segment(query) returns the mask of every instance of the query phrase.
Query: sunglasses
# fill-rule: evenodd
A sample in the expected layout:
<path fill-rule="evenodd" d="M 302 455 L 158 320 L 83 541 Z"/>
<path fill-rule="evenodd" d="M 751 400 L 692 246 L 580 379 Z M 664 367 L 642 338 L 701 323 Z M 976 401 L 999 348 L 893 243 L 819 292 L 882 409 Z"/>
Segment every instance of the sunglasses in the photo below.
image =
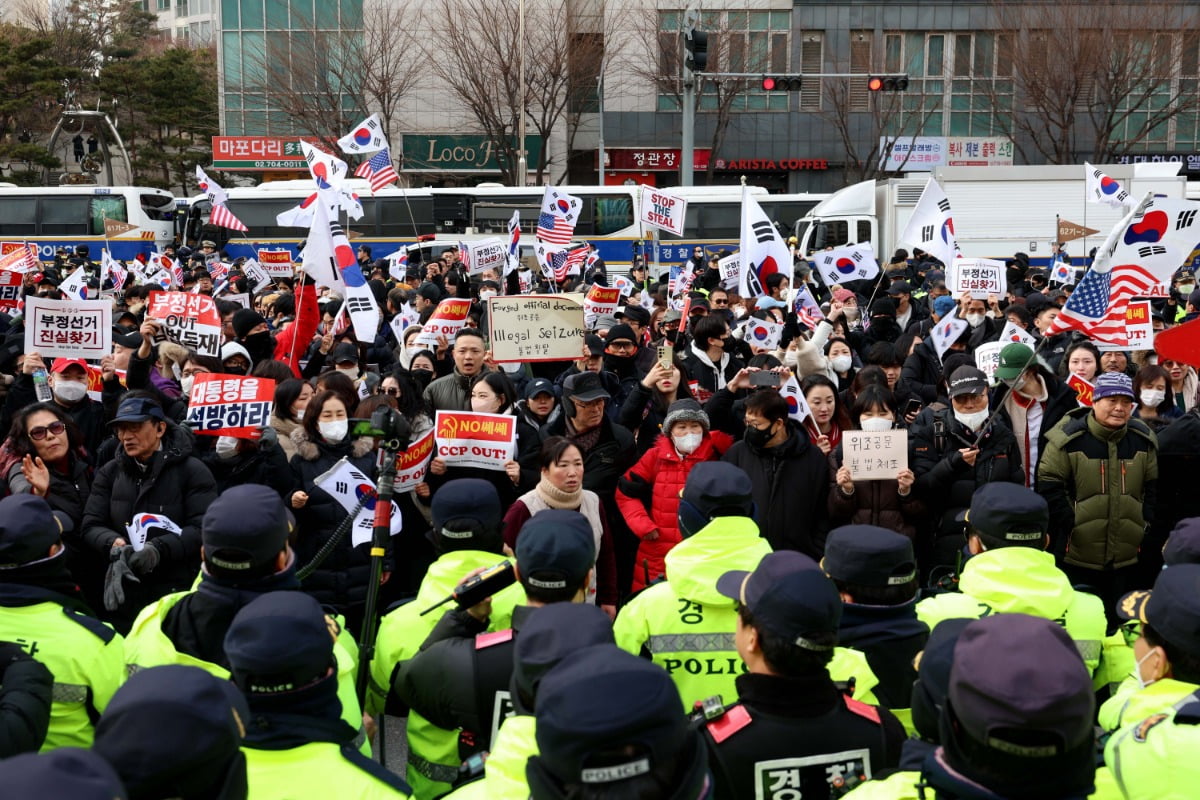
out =
<path fill-rule="evenodd" d="M 1120 626 L 1120 631 L 1124 639 L 1125 643 L 1128 647 L 1133 647 L 1134 643 L 1141 637 L 1142 631 L 1142 622 L 1138 620 L 1130 620 Z"/>
<path fill-rule="evenodd" d="M 389 387 L 382 389 L 383 393 L 390 396 L 397 397 L 400 395 L 400 390 L 395 387 Z"/>
<path fill-rule="evenodd" d="M 57 436 L 63 434 L 67 428 L 62 421 L 57 421 L 45 426 L 40 426 L 30 429 L 27 433 L 32 440 L 40 441 L 45 439 L 49 433 Z"/>

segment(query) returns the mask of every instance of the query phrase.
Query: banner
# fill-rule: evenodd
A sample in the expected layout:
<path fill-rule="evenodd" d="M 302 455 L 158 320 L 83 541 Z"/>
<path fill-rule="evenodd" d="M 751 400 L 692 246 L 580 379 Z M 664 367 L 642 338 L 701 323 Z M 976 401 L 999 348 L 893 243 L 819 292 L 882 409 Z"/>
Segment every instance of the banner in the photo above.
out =
<path fill-rule="evenodd" d="M 96 401 L 102 401 L 103 383 L 103 372 L 101 367 L 91 364 L 86 365 L 87 377 L 87 392 L 89 397 Z M 115 370 L 115 373 L 121 386 L 126 386 L 126 370 Z"/>
<path fill-rule="evenodd" d="M 22 292 L 23 278 L 22 273 L 3 269 L 0 273 L 0 313 L 11 313 L 17 310 L 21 305 L 23 298 Z"/>
<path fill-rule="evenodd" d="M 211 296 L 179 292 L 153 292 L 150 297 L 146 318 L 163 323 L 164 334 L 168 340 L 178 343 L 203 355 L 218 357 L 223 340 L 220 315 Z"/>
<path fill-rule="evenodd" d="M 1153 350 L 1153 341 L 1154 335 L 1152 323 L 1151 309 L 1149 300 L 1130 301 L 1126 307 L 1126 331 L 1128 339 L 1128 346 L 1113 345 L 1095 341 L 1096 346 L 1101 352 L 1114 351 L 1134 351 Z"/>
<path fill-rule="evenodd" d="M 646 186 L 642 186 L 639 220 L 643 223 L 680 236 L 684 236 L 684 230 L 687 201 L 666 191 Z"/>
<path fill-rule="evenodd" d="M 583 323 L 587 329 L 591 329 L 600 315 L 615 313 L 619 305 L 620 297 L 620 289 L 604 287 L 593 284 L 585 297 L 583 305 L 584 318 Z M 571 356 L 575 358 L 579 356 Z"/>
<path fill-rule="evenodd" d="M 439 456 L 446 464 L 496 470 L 503 470 L 506 463 L 514 457 L 517 433 L 515 417 L 510 415 L 446 411 L 436 412 L 435 433 Z"/>
<path fill-rule="evenodd" d="M 429 463 L 434 450 L 434 431 L 431 429 L 417 441 L 410 444 L 406 450 L 398 455 L 395 464 L 394 492 L 403 493 L 415 490 L 416 486 L 424 481 Z"/>
<path fill-rule="evenodd" d="M 1101 231 L 1076 223 L 1069 221 L 1059 217 L 1057 221 L 1057 238 L 1059 242 L 1064 243 L 1087 237 L 1088 236 L 1101 233 Z"/>
<path fill-rule="evenodd" d="M 908 468 L 908 454 L 907 431 L 900 429 L 879 432 L 853 431 L 842 431 L 843 465 L 849 469 L 853 480 L 894 480 L 899 472 Z"/>
<path fill-rule="evenodd" d="M 268 250 L 258 249 L 257 254 L 257 262 L 266 273 L 273 278 L 289 278 L 293 276 L 292 256 L 289 250 Z"/>
<path fill-rule="evenodd" d="M 437 345 L 439 336 L 444 336 L 451 343 L 454 337 L 464 326 L 472 303 L 469 299 L 450 298 L 441 301 L 415 340 L 419 344 L 427 344 L 432 347 Z"/>
<path fill-rule="evenodd" d="M 497 362 L 522 362 L 572 360 L 580 358 L 585 333 L 583 305 L 576 300 L 556 295 L 495 296 L 489 300 L 488 310 L 489 336 L 493 360 Z M 618 288 L 604 291 L 619 292 Z"/>
<path fill-rule="evenodd" d="M 112 305 L 110 301 L 56 300 L 31 296 L 26 297 L 24 353 L 36 352 L 45 357 L 81 358 L 98 360 L 112 353 Z"/>
<path fill-rule="evenodd" d="M 469 275 L 476 275 L 490 269 L 500 274 L 508 258 L 508 245 L 497 236 L 475 242 L 465 242 L 461 244 L 465 252 Z"/>
<path fill-rule="evenodd" d="M 987 299 L 990 294 L 1002 298 L 1005 293 L 1005 267 L 1003 262 L 981 258 L 961 258 L 955 260 L 952 279 L 953 283 L 949 286 L 952 297 L 958 298 L 965 292 L 969 292 L 974 299 Z"/>
<path fill-rule="evenodd" d="M 261 438 L 261 429 L 269 424 L 276 384 L 273 380 L 255 377 L 233 376 L 201 372 L 195 376 L 189 402 L 186 423 L 196 434 L 254 439 Z"/>
<path fill-rule="evenodd" d="M 849 281 L 870 279 L 879 274 L 879 264 L 869 241 L 858 244 L 852 244 L 825 252 L 815 253 L 812 259 L 827 287 Z"/>
<path fill-rule="evenodd" d="M 316 478 L 314 484 L 335 499 L 348 513 L 354 510 L 362 498 L 367 498 L 352 524 L 351 533 L 353 546 L 368 544 L 372 541 L 377 490 L 374 482 L 366 475 L 349 463 L 347 458 L 343 457 L 326 472 Z M 390 518 L 390 536 L 402 532 L 402 515 L 397 505 L 393 501 Z"/>

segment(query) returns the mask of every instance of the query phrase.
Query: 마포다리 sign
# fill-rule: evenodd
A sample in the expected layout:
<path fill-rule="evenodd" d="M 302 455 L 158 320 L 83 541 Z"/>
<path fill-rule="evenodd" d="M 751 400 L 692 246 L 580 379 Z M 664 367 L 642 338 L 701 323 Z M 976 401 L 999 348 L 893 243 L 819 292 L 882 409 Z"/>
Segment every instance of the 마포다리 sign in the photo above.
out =
<path fill-rule="evenodd" d="M 497 470 L 503 470 L 507 462 L 512 459 L 515 452 L 517 430 L 515 416 L 470 412 L 437 411 L 435 423 L 435 435 L 439 456 L 446 464 Z"/>
<path fill-rule="evenodd" d="M 907 432 L 903 428 L 880 432 L 844 431 L 842 435 L 843 463 L 850 471 L 854 481 L 893 480 L 900 471 L 908 468 Z"/>
<path fill-rule="evenodd" d="M 112 353 L 112 303 L 106 300 L 54 300 L 31 295 L 26 299 L 24 348 L 26 353 L 36 352 L 43 356 L 91 359 L 99 359 Z"/>
<path fill-rule="evenodd" d="M 497 362 L 566 360 L 579 358 L 585 332 L 583 322 L 583 306 L 576 300 L 557 295 L 495 296 L 489 300 L 489 336 L 493 360 Z"/>
<path fill-rule="evenodd" d="M 261 428 L 270 424 L 276 381 L 264 378 L 205 373 L 196 374 L 189 399 L 187 424 L 197 434 L 255 439 L 261 438 Z"/>

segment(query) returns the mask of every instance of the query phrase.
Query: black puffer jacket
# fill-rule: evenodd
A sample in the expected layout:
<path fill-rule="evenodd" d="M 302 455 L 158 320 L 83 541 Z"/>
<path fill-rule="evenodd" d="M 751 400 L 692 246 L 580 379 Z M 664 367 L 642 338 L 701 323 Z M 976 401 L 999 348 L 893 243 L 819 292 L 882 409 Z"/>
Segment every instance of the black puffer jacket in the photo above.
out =
<path fill-rule="evenodd" d="M 613 423 L 606 415 L 601 422 L 601 432 L 596 445 L 583 453 L 584 469 L 582 488 L 596 493 L 606 504 L 606 511 L 610 513 L 610 521 L 620 514 L 615 511 L 615 492 L 619 478 L 638 460 L 633 434 L 623 426 Z M 532 490 L 540 478 L 540 446 L 521 462 L 522 477 L 520 492 Z M 539 432 L 541 443 L 553 436 L 564 436 L 571 438 L 567 431 L 566 418 L 561 416 L 545 424 Z"/>
<path fill-rule="evenodd" d="M 293 508 L 290 494 L 287 501 L 295 516 L 297 525 L 297 563 L 301 569 L 310 562 L 347 516 L 347 512 L 337 500 L 315 484 L 316 479 L 344 457 L 348 457 L 350 464 L 374 482 L 376 472 L 372 439 L 364 437 L 331 445 L 323 441 L 311 441 L 302 427 L 290 435 L 297 451 L 290 463 L 295 490 L 307 493 L 309 501 L 300 509 Z M 331 553 L 303 583 L 303 590 L 317 598 L 321 603 L 333 606 L 342 613 L 365 602 L 370 573 L 369 541 L 355 547 L 352 543 L 352 531 L 348 531 Z M 384 571 L 391 571 L 391 546 L 384 565 Z"/>
<path fill-rule="evenodd" d="M 219 457 L 214 448 L 202 454 L 201 459 L 213 474 L 220 492 L 235 486 L 250 484 L 266 485 L 286 499 L 294 487 L 287 457 L 280 445 L 274 444 L 265 447 L 260 446 L 238 453 L 235 458 L 226 460 Z"/>

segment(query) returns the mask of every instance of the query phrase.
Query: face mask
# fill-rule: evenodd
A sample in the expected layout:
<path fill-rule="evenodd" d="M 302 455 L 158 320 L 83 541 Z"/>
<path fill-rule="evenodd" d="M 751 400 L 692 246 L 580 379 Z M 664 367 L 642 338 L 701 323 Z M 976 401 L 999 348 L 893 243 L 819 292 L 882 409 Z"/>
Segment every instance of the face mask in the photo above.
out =
<path fill-rule="evenodd" d="M 319 422 L 317 427 L 320 434 L 327 442 L 334 443 L 341 442 L 346 438 L 349 429 L 348 420 L 334 420 L 336 421 Z"/>
<path fill-rule="evenodd" d="M 791 367 L 796 367 L 798 363 L 798 350 L 789 350 L 785 351 L 783 360 L 785 365 Z"/>
<path fill-rule="evenodd" d="M 1196 288 L 1196 283 L 1184 283 L 1177 286 L 1177 290 L 1179 294 L 1185 296 L 1190 295 Z"/>
<path fill-rule="evenodd" d="M 234 437 L 219 436 L 215 445 L 214 449 L 219 459 L 224 460 L 231 460 L 237 456 L 238 439 Z"/>
<path fill-rule="evenodd" d="M 426 369 L 412 369 L 409 374 L 422 386 L 427 386 L 433 377 L 433 372 Z"/>
<path fill-rule="evenodd" d="M 773 435 L 772 427 L 761 429 L 751 426 L 747 426 L 744 433 L 744 440 L 752 447 L 760 449 L 766 448 Z"/>
<path fill-rule="evenodd" d="M 978 412 L 970 413 L 965 413 L 955 410 L 954 415 L 957 420 L 973 432 L 978 431 L 987 419 L 990 412 L 986 408 Z"/>
<path fill-rule="evenodd" d="M 1144 389 L 1140 391 L 1139 397 L 1143 406 L 1151 408 L 1155 408 L 1164 402 L 1166 394 L 1164 390 L 1150 389 Z"/>
<path fill-rule="evenodd" d="M 505 362 L 500 365 L 503 371 L 509 374 L 518 374 L 523 371 L 524 365 L 522 362 Z"/>
<path fill-rule="evenodd" d="M 972 328 L 978 327 L 985 321 L 985 314 L 965 314 L 965 319 Z"/>
<path fill-rule="evenodd" d="M 860 319 L 861 310 L 856 307 L 845 307 L 843 312 L 847 320 L 852 321 L 856 321 Z"/>
<path fill-rule="evenodd" d="M 1140 688 L 1144 689 L 1157 681 L 1154 680 L 1146 680 L 1142 677 L 1141 670 L 1141 664 L 1154 653 L 1154 650 L 1150 650 L 1140 659 L 1135 664 L 1135 668 L 1130 674 L 1138 683 Z"/>
<path fill-rule="evenodd" d="M 493 407 L 494 405 L 493 401 L 485 398 L 471 398 L 472 411 L 478 413 L 496 413 L 497 409 Z"/>
<path fill-rule="evenodd" d="M 182 374 L 180 368 L 177 364 L 171 363 L 171 369 L 172 373 L 176 381 L 180 381 L 182 378 Z"/>
<path fill-rule="evenodd" d="M 302 423 L 306 409 L 302 408 L 297 411 L 293 413 L 297 421 Z"/>
<path fill-rule="evenodd" d="M 702 434 L 696 433 L 690 433 L 677 436 L 672 436 L 673 443 L 678 452 L 685 455 L 690 454 L 698 448 L 702 440 Z"/>
<path fill-rule="evenodd" d="M 834 371 L 840 373 L 848 371 L 852 366 L 852 357 L 847 355 L 843 355 L 835 357 L 830 360 L 831 365 Z"/>
<path fill-rule="evenodd" d="M 191 391 L 194 384 L 194 376 L 186 376 L 180 379 L 180 383 L 182 391 L 184 397 L 190 397 Z"/>
<path fill-rule="evenodd" d="M 480 301 L 485 302 L 489 299 L 496 296 L 497 293 L 494 291 L 483 291 L 479 293 L 479 297 Z"/>
<path fill-rule="evenodd" d="M 337 368 L 335 371 L 346 376 L 352 381 L 357 380 L 359 374 L 357 367 L 353 368 Z"/>
<path fill-rule="evenodd" d="M 863 417 L 860 421 L 861 430 L 865 432 L 884 432 L 892 429 L 893 425 L 892 420 L 880 417 Z"/>
<path fill-rule="evenodd" d="M 743 318 L 747 314 L 745 306 L 738 305 L 731 308 L 734 317 L 739 319 Z"/>
<path fill-rule="evenodd" d="M 75 403 L 82 399 L 87 393 L 87 385 L 81 382 L 57 380 L 53 388 L 53 392 L 55 396 L 67 403 Z"/>

